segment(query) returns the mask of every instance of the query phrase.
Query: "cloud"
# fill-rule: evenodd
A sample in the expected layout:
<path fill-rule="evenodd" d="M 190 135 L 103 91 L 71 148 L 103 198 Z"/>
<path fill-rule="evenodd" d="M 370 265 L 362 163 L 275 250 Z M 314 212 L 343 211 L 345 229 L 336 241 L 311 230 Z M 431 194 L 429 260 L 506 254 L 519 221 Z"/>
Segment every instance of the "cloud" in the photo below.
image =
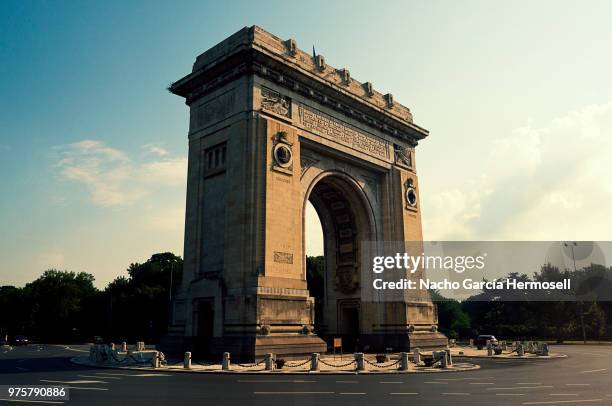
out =
<path fill-rule="evenodd" d="M 187 158 L 160 158 L 156 160 L 141 162 L 135 162 L 123 151 L 108 146 L 103 142 L 95 140 L 84 140 L 79 142 L 53 148 L 59 153 L 59 158 L 55 166 L 61 179 L 82 184 L 86 187 L 90 199 L 94 204 L 102 206 L 129 206 L 143 200 L 156 190 L 168 186 L 184 186 L 186 177 Z"/>
<path fill-rule="evenodd" d="M 443 190 L 432 196 L 424 196 L 424 231 L 427 239 L 462 239 L 561 240 L 571 239 L 608 240 L 611 234 L 609 227 L 612 222 L 612 213 L 609 208 L 612 195 L 612 103 L 590 106 L 554 119 L 546 127 L 536 128 L 530 125 L 516 129 L 506 136 L 491 142 L 489 156 L 484 160 L 481 175 L 450 190 Z"/>
<path fill-rule="evenodd" d="M 144 144 L 142 148 L 148 153 L 163 157 L 164 156 L 168 155 L 169 153 L 167 150 L 156 144 Z"/>

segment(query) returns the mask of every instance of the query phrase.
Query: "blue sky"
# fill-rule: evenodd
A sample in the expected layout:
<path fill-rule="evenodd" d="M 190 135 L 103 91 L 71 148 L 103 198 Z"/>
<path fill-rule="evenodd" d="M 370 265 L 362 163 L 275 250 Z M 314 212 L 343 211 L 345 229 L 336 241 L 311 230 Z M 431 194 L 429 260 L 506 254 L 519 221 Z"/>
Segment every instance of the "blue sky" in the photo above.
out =
<path fill-rule="evenodd" d="M 169 250 L 182 255 L 187 120 L 189 112 L 181 99 L 166 92 L 165 86 L 189 72 L 195 56 L 244 26 L 256 24 L 283 38 L 295 38 L 300 48 L 310 50 L 313 44 L 332 66 L 349 68 L 353 77 L 368 82 L 412 109 L 417 123 L 431 130 L 431 136 L 420 144 L 417 154 L 425 239 L 610 240 L 612 232 L 610 161 L 612 157 L 612 24 L 612 3 L 603 1 L 575 2 L 541 1 L 492 2 L 480 1 L 383 2 L 216 2 L 50 2 L 4 1 L 0 3 L 0 228 L 0 284 L 24 284 L 50 267 L 94 273 L 99 287 L 125 271 L 130 262 L 142 261 L 155 252 Z M 311 231 L 311 252 L 319 250 L 320 242 Z"/>

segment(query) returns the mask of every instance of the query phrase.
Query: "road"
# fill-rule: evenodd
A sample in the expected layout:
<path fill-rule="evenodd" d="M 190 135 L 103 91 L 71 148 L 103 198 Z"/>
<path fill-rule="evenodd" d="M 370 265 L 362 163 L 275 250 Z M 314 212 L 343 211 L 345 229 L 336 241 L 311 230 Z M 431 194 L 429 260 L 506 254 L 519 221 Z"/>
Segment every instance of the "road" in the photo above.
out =
<path fill-rule="evenodd" d="M 236 405 L 376 405 L 488 405 L 559 405 L 612 404 L 612 346 L 554 346 L 553 351 L 565 353 L 570 357 L 563 359 L 531 361 L 509 360 L 481 360 L 481 370 L 461 373 L 328 375 L 320 374 L 298 375 L 275 375 L 156 373 L 85 367 L 71 364 L 69 358 L 87 353 L 87 346 L 31 345 L 27 347 L 0 348 L 0 385 L 61 385 L 70 387 L 70 399 L 63 404 L 70 405 L 205 405 L 209 404 Z M 1 400 L 0 404 L 27 404 L 38 405 L 46 403 L 15 403 Z"/>

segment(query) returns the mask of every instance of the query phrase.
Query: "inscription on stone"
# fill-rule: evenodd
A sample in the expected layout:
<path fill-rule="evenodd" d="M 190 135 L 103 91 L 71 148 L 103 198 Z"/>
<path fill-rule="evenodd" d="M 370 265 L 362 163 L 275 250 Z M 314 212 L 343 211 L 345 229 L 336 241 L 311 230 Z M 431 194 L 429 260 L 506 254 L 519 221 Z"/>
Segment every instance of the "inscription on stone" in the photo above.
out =
<path fill-rule="evenodd" d="M 293 254 L 289 253 L 283 252 L 274 251 L 274 262 L 290 264 L 293 264 Z"/>
<path fill-rule="evenodd" d="M 304 127 L 324 137 L 348 146 L 354 149 L 385 159 L 389 159 L 389 153 L 388 142 L 376 136 L 365 134 L 355 129 L 351 126 L 324 113 L 315 110 L 300 104 L 298 108 L 300 122 Z"/>

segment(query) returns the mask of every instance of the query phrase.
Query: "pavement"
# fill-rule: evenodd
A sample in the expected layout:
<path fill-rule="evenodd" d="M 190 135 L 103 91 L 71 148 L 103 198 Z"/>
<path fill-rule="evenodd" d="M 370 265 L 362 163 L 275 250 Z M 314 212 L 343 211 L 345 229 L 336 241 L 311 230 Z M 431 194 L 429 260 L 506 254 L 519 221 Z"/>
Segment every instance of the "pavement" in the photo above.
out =
<path fill-rule="evenodd" d="M 468 372 L 452 372 L 441 374 L 400 374 L 392 375 L 370 374 L 334 375 L 317 373 L 305 375 L 182 374 L 160 372 L 109 369 L 71 364 L 70 358 L 88 353 L 88 346 L 31 345 L 26 347 L 0 348 L 0 385 L 60 385 L 70 387 L 70 399 L 66 401 L 32 403 L 28 401 L 15 403 L 6 400 L 6 394 L 0 394 L 0 404 L 132 405 L 200 405 L 205 404 L 248 405 L 395 405 L 405 404 L 428 405 L 557 405 L 612 404 L 612 348 L 605 346 L 552 346 L 552 352 L 567 354 L 568 358 L 536 359 L 491 358 L 478 360 L 481 369 Z"/>

